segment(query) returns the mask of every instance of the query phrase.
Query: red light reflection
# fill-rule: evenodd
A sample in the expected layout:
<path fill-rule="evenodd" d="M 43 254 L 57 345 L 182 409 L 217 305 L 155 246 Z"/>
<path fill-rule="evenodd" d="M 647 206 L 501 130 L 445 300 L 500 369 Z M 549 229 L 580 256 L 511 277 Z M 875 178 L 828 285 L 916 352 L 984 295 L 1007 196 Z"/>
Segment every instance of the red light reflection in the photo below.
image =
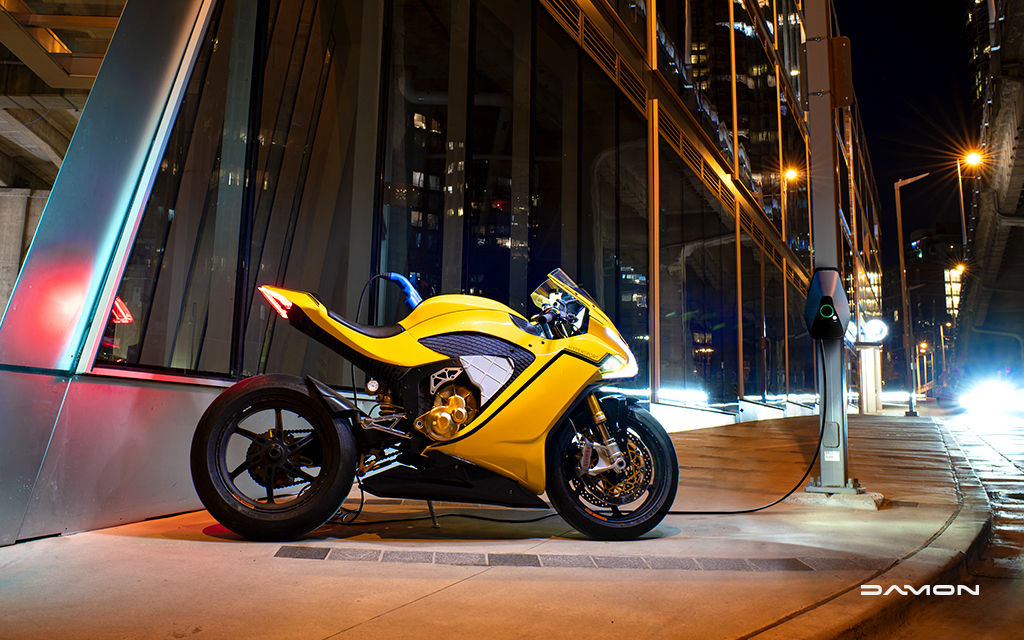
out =
<path fill-rule="evenodd" d="M 118 295 L 115 299 L 111 312 L 111 321 L 115 324 L 128 324 L 133 323 L 134 319 L 129 309 Z"/>

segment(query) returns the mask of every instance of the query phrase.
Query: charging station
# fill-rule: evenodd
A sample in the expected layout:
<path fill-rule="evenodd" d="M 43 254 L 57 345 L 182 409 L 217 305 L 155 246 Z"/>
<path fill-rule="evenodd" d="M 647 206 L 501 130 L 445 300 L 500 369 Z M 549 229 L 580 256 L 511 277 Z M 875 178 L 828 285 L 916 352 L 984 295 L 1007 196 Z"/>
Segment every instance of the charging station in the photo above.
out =
<path fill-rule="evenodd" d="M 815 342 L 818 377 L 821 441 L 819 452 L 821 475 L 806 487 L 806 491 L 821 493 L 864 493 L 857 481 L 849 479 L 848 465 L 845 363 L 844 337 L 851 318 L 851 312 L 839 270 L 834 267 L 821 267 L 816 270 L 811 281 L 805 309 L 805 319 L 809 333 Z"/>
<path fill-rule="evenodd" d="M 853 103 L 848 41 L 833 37 L 830 4 L 827 0 L 809 0 L 804 3 L 806 36 L 806 98 L 811 163 L 810 172 L 814 273 L 809 289 L 805 314 L 809 333 L 814 340 L 820 402 L 820 452 L 821 476 L 812 480 L 806 491 L 829 494 L 865 493 L 857 482 L 848 478 L 845 354 L 844 336 L 851 317 L 849 304 L 842 282 L 838 249 L 842 243 L 839 233 L 839 204 L 836 181 L 837 172 L 835 111 Z"/>

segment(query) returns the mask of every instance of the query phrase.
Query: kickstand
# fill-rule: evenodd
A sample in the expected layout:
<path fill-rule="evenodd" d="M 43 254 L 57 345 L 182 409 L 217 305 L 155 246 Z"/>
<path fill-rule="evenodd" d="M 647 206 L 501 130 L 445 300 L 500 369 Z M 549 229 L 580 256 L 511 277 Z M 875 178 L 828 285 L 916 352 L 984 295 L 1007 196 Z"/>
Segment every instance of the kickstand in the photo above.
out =
<path fill-rule="evenodd" d="M 433 503 L 434 502 L 430 500 L 426 500 L 427 504 L 429 510 L 433 528 L 440 528 L 439 522 L 438 522 Z"/>

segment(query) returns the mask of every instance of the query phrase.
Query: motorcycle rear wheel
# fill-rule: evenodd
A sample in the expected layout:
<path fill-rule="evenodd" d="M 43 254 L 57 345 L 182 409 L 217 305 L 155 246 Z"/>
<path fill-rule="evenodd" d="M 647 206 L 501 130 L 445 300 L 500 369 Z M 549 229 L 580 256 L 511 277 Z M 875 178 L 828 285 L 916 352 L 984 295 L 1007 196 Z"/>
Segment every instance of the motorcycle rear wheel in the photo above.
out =
<path fill-rule="evenodd" d="M 201 418 L 192 442 L 190 461 L 194 486 L 203 504 L 219 523 L 243 537 L 260 540 L 290 540 L 317 529 L 335 514 L 351 488 L 357 462 L 357 449 L 348 425 L 336 423 L 317 398 L 311 397 L 307 385 L 301 378 L 274 374 L 249 378 L 229 388 L 213 402 Z"/>
<path fill-rule="evenodd" d="M 579 425 L 587 419 L 565 421 L 549 443 L 547 494 L 552 504 L 566 522 L 589 537 L 604 540 L 631 540 L 643 535 L 658 525 L 672 506 L 678 483 L 677 457 L 670 438 L 655 418 L 642 409 L 631 407 L 624 422 L 626 446 L 623 451 L 628 465 L 625 471 L 618 474 L 607 472 L 597 476 L 579 475 L 580 440 L 584 437 L 600 443 L 592 427 L 584 429 Z"/>

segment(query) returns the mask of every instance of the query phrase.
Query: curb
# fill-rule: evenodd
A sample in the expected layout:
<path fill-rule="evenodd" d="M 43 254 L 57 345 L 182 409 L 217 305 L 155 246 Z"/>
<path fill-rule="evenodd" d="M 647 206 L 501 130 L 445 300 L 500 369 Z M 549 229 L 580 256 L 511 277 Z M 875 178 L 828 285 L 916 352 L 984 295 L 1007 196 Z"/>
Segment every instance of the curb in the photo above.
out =
<path fill-rule="evenodd" d="M 907 596 L 896 595 L 862 596 L 860 587 L 865 584 L 880 585 L 885 592 L 891 586 L 909 585 L 917 589 L 927 585 L 959 585 L 970 581 L 969 564 L 976 561 L 990 535 L 992 519 L 990 505 L 986 492 L 955 438 L 943 424 L 936 422 L 945 445 L 960 505 L 941 530 L 917 550 L 898 560 L 888 568 L 811 608 L 780 621 L 771 628 L 742 637 L 763 640 L 788 640 L 794 638 L 813 640 L 858 640 L 875 637 L 888 637 L 925 605 L 924 594 Z"/>

